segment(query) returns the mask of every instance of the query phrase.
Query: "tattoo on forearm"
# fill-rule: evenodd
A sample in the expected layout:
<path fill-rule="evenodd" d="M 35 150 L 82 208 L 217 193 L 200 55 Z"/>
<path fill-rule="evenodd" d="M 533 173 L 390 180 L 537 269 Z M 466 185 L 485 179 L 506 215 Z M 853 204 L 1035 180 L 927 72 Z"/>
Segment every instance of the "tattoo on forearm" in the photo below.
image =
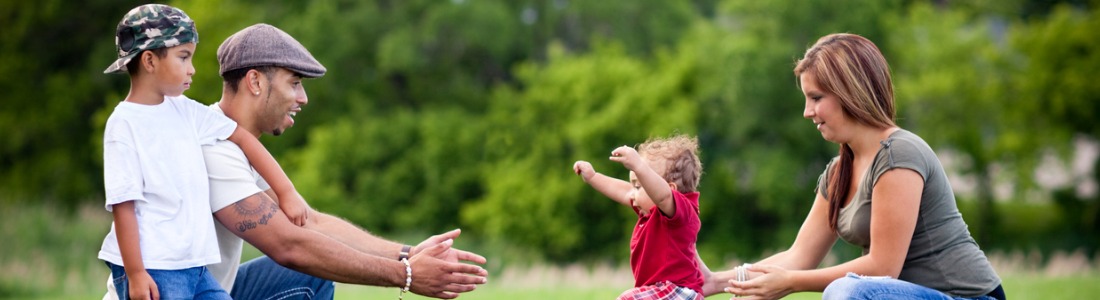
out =
<path fill-rule="evenodd" d="M 251 229 L 255 229 L 258 225 L 266 225 L 279 209 L 269 201 L 261 200 L 258 204 L 253 207 L 243 201 L 238 202 L 234 204 L 235 211 L 244 219 L 236 224 L 236 229 L 241 233 Z"/>

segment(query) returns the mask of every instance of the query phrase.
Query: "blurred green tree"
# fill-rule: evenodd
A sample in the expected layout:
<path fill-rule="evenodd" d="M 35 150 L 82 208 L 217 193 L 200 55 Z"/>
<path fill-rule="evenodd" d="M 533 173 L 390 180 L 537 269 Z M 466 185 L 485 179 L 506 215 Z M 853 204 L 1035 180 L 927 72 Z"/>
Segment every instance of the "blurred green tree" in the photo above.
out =
<path fill-rule="evenodd" d="M 97 132 L 89 116 L 102 105 L 101 97 L 121 98 L 112 95 L 124 95 L 126 87 L 120 79 L 101 73 L 116 56 L 113 47 L 113 34 L 115 26 L 125 12 L 137 4 L 132 1 L 94 2 L 71 3 L 67 1 L 47 0 L 26 2 L 8 1 L 0 4 L 0 62 L 0 91 L 4 91 L 0 104 L 0 127 L 5 133 L 0 136 L 0 203 L 25 202 L 54 202 L 66 207 L 91 199 L 102 189 L 100 166 L 102 158 L 97 153 L 98 138 L 102 132 Z"/>
<path fill-rule="evenodd" d="M 379 2 L 313 1 L 299 14 L 283 17 L 280 22 L 331 69 L 326 77 L 307 82 L 311 103 L 298 119 L 307 130 L 290 130 L 277 144 L 303 148 L 287 161 L 302 192 L 321 210 L 347 211 L 349 219 L 382 230 L 440 230 L 460 225 L 459 213 L 464 202 L 484 196 L 497 179 L 485 174 L 504 156 L 494 153 L 513 150 L 495 143 L 487 143 L 496 131 L 513 126 L 493 120 L 497 110 L 495 89 L 521 89 L 531 83 L 516 79 L 517 64 L 536 66 L 547 62 L 547 44 L 556 43 L 563 51 L 585 53 L 593 40 L 613 40 L 622 45 L 616 55 L 648 57 L 664 45 L 674 43 L 692 20 L 700 20 L 692 4 L 660 1 L 613 1 L 596 3 L 553 1 L 425 1 Z M 399 207 L 413 207 L 394 218 L 379 217 L 377 209 L 395 209 Z M 517 179 L 534 182 L 534 173 Z M 565 249 L 576 252 L 582 249 L 567 244 Z M 640 26 L 631 20 L 649 20 Z M 562 196 L 551 192 L 548 197 Z"/>
<path fill-rule="evenodd" d="M 305 81 L 311 102 L 297 118 L 299 128 L 265 141 L 312 204 L 378 231 L 437 231 L 461 225 L 492 241 L 516 243 L 560 262 L 580 257 L 621 257 L 634 215 L 601 197 L 568 172 L 573 160 L 591 160 L 600 171 L 622 177 L 627 172 L 603 159 L 611 148 L 678 131 L 700 137 L 704 167 L 700 250 L 708 260 L 749 259 L 790 244 L 812 200 L 815 180 L 835 151 L 800 114 L 803 102 L 790 68 L 817 37 L 838 31 L 864 35 L 880 45 L 894 69 L 901 125 L 925 137 L 933 147 L 958 154 L 967 175 L 977 178 L 981 217 L 966 216 L 984 237 L 1005 212 L 994 207 L 992 185 L 1007 178 L 1014 182 L 1013 198 L 1026 198 L 1034 185 L 1032 174 L 1039 157 L 1050 151 L 1068 158 L 1071 138 L 1097 139 L 1098 86 L 1089 80 L 1097 62 L 1097 1 L 776 1 L 715 0 L 669 1 L 454 0 L 450 1 L 196 1 L 173 1 L 195 19 L 200 33 L 192 98 L 209 104 L 221 97 L 215 50 L 226 36 L 258 21 L 278 26 L 297 38 L 330 70 L 324 78 Z M 111 34 L 121 16 L 139 1 L 77 2 L 48 1 L 0 3 L 0 119 L 0 203 L 22 202 L 101 203 L 101 130 L 106 117 L 126 94 L 127 78 L 100 73 L 115 56 Z M 1067 232 L 1097 236 L 1098 202 L 1063 191 L 1053 196 L 1067 216 Z M 994 238 L 1018 238 L 992 230 Z"/>
<path fill-rule="evenodd" d="M 721 2 L 713 23 L 716 28 L 711 36 L 691 37 L 708 59 L 704 67 L 709 70 L 705 85 L 719 85 L 715 94 L 703 101 L 700 121 L 700 136 L 708 154 L 704 159 L 703 195 L 714 195 L 702 204 L 704 230 L 700 234 L 700 251 L 708 261 L 717 255 L 722 261 L 753 258 L 765 251 L 789 246 L 813 202 L 816 180 L 828 161 L 836 154 L 836 146 L 823 140 L 810 122 L 802 117 L 804 101 L 793 74 L 794 63 L 817 38 L 835 32 L 857 33 L 883 45 L 887 35 L 882 26 L 885 21 L 898 15 L 902 9 L 900 1 L 804 1 L 796 2 L 732 1 Z"/>
<path fill-rule="evenodd" d="M 1060 5 L 1053 8 L 1049 16 L 1038 19 L 1030 19 L 1013 24 L 1008 31 L 1008 43 L 1015 50 L 1010 58 L 1017 70 L 1005 84 L 1017 92 L 1011 96 L 1019 98 L 1010 111 L 1015 123 L 1026 125 L 1035 136 L 1023 138 L 1019 152 L 1030 153 L 1053 150 L 1068 162 L 1073 162 L 1073 140 L 1077 138 L 1095 142 L 1100 138 L 1100 122 L 1096 121 L 1100 114 L 1100 85 L 1090 78 L 1100 67 L 1100 40 L 1094 35 L 1100 28 L 1100 5 L 1084 8 L 1068 5 Z M 1081 247 L 1088 253 L 1095 253 L 1100 247 L 1100 195 L 1076 192 L 1076 185 L 1088 177 L 1072 181 L 1072 185 L 1054 193 L 1054 202 L 1065 216 L 1067 230 L 1056 235 L 1060 239 L 1047 243 L 1063 249 Z M 1099 162 L 1090 166 L 1093 183 L 1100 182 Z M 1078 167 L 1065 164 L 1065 168 L 1071 170 Z"/>
<path fill-rule="evenodd" d="M 597 254 L 620 253 L 623 245 L 613 241 L 626 241 L 635 218 L 630 209 L 616 204 L 589 188 L 571 172 L 574 160 L 590 160 L 598 171 L 613 177 L 627 178 L 625 169 L 606 160 L 611 150 L 620 145 L 637 145 L 650 136 L 664 136 L 674 132 L 694 134 L 695 119 L 698 109 L 691 85 L 694 80 L 693 64 L 683 62 L 693 57 L 659 55 L 652 65 L 623 54 L 625 50 L 620 44 L 611 43 L 606 45 L 596 44 L 592 52 L 585 54 L 570 54 L 561 47 L 552 47 L 547 65 L 525 64 L 518 69 L 517 76 L 524 84 L 522 89 L 507 88 L 496 91 L 488 116 L 489 130 L 484 142 L 489 160 L 484 169 L 485 196 L 463 211 L 462 219 L 465 224 L 483 231 L 492 239 L 503 239 L 542 251 L 551 259 L 570 260 Z"/>
<path fill-rule="evenodd" d="M 988 25 L 968 16 L 965 11 L 934 7 L 929 4 L 919 3 L 910 7 L 908 14 L 892 23 L 894 35 L 889 41 L 891 49 L 896 49 L 892 58 L 899 112 L 899 124 L 919 134 L 935 148 L 958 150 L 964 163 L 958 166 L 964 174 L 971 174 L 976 178 L 975 197 L 979 203 L 978 216 L 966 216 L 975 229 L 973 233 L 982 245 L 988 240 L 988 230 L 995 225 L 993 201 L 994 165 L 1012 155 L 1021 154 L 1017 159 L 1030 159 L 1033 155 L 1016 152 L 1022 150 L 1018 144 L 1034 127 L 1006 114 L 1012 110 L 1011 103 L 1021 100 L 1009 96 L 1013 92 L 1003 84 L 1011 72 L 1000 72 L 1010 65 L 1001 64 L 996 56 L 1000 52 Z M 1017 166 L 1001 164 L 1002 169 Z"/>
<path fill-rule="evenodd" d="M 1098 42 L 1086 33 L 1100 26 L 1089 11 L 1062 5 L 1043 18 L 1018 20 L 989 16 L 976 16 L 970 11 L 918 3 L 910 7 L 906 16 L 891 23 L 891 48 L 896 49 L 895 72 L 901 123 L 921 134 L 935 147 L 958 151 L 961 156 L 960 172 L 974 177 L 976 183 L 974 196 L 978 203 L 977 216 L 967 216 L 980 243 L 984 245 L 1016 245 L 1011 232 L 1002 232 L 994 199 L 994 185 L 998 182 L 1011 182 L 1013 199 L 1027 199 L 1035 187 L 1034 172 L 1042 155 L 1053 151 L 1065 159 L 1073 149 L 1072 136 L 1082 134 L 1095 137 L 1100 126 L 1091 119 L 1100 112 L 1096 97 L 1097 87 L 1082 76 L 1100 65 Z"/>

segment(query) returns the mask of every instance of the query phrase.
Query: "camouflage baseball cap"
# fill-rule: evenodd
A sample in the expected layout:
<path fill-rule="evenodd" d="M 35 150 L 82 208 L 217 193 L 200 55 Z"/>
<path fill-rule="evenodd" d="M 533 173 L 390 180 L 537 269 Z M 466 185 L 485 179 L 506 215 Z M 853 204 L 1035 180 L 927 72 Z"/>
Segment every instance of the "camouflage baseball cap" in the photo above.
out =
<path fill-rule="evenodd" d="M 193 22 L 182 10 L 167 5 L 157 4 L 149 4 L 136 7 L 128 12 L 119 23 L 116 30 L 115 43 L 119 58 L 104 71 L 105 74 L 126 72 L 126 64 L 133 58 L 145 50 L 170 47 L 187 43 L 198 43 L 198 35 Z"/>

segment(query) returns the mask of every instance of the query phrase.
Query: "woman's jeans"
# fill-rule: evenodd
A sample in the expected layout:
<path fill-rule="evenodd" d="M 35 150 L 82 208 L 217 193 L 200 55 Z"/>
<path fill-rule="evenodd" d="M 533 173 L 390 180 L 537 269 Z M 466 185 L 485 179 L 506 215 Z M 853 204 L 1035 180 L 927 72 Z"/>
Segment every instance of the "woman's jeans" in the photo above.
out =
<path fill-rule="evenodd" d="M 971 298 L 952 297 L 939 291 L 913 283 L 886 277 L 860 276 L 849 272 L 845 277 L 840 278 L 828 285 L 823 294 L 823 299 L 938 299 L 949 300 L 964 299 L 987 300 L 995 300 L 996 298 L 989 296 L 983 296 Z"/>

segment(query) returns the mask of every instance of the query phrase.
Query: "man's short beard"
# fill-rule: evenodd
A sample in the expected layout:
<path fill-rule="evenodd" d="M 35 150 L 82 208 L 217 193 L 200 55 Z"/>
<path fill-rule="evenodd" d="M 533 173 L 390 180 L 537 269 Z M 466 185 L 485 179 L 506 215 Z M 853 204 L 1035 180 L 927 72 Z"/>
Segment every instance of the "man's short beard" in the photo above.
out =
<path fill-rule="evenodd" d="M 273 81 L 269 76 L 268 80 L 268 85 L 266 94 L 266 98 L 264 100 L 264 105 L 270 107 L 271 104 L 270 101 L 272 94 Z M 280 136 L 284 130 L 277 125 L 273 129 L 271 133 L 274 136 Z M 280 118 L 276 121 L 281 123 L 284 116 L 280 116 Z"/>

